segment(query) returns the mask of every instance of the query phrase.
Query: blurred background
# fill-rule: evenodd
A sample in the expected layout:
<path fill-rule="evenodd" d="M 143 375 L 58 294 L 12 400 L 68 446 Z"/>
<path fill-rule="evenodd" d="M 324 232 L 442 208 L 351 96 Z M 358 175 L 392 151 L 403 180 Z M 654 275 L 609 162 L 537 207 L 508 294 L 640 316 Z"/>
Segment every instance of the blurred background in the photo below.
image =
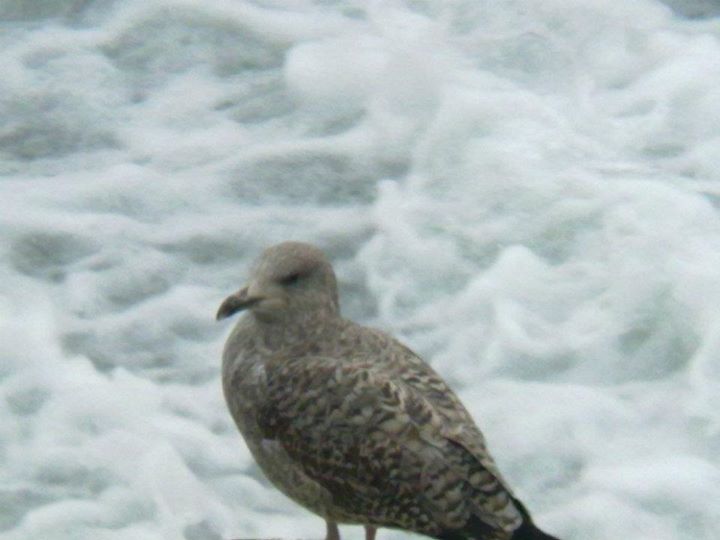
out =
<path fill-rule="evenodd" d="M 344 315 L 394 333 L 428 359 L 461 395 L 485 433 L 500 468 L 542 527 L 566 540 L 716 540 L 720 533 L 720 7 L 716 1 L 592 0 L 321 1 L 299 0 L 0 0 L 0 539 L 214 540 L 236 538 L 322 538 L 324 523 L 271 488 L 259 473 L 225 409 L 219 381 L 221 347 L 232 325 L 213 321 L 219 302 L 243 283 L 248 265 L 263 247 L 287 239 L 310 241 L 325 249 L 338 271 Z M 345 539 L 363 538 L 359 527 L 343 527 Z M 403 532 L 381 531 L 381 540 L 408 538 Z"/>

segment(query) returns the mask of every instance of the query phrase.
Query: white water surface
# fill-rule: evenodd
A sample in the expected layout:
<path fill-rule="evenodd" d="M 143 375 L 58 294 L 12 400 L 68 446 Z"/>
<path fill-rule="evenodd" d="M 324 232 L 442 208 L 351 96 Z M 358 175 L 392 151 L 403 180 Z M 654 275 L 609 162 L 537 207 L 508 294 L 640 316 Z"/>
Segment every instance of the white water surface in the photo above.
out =
<path fill-rule="evenodd" d="M 219 301 L 242 285 L 249 262 L 266 246 L 289 238 L 322 245 L 337 266 L 345 315 L 393 332 L 430 360 L 458 391 L 484 430 L 500 467 L 541 526 L 565 540 L 717 540 L 720 536 L 720 21 L 712 1 L 663 4 L 653 0 L 259 1 L 233 0 L 5 0 L 0 3 L 0 515 L 1 540 L 210 540 L 253 537 L 321 538 L 323 522 L 287 500 L 264 481 L 225 410 L 219 382 L 220 350 L 230 327 L 212 320 Z M 359 527 L 343 527 L 345 539 L 363 538 Z M 407 538 L 402 532 L 381 531 L 382 540 Z"/>

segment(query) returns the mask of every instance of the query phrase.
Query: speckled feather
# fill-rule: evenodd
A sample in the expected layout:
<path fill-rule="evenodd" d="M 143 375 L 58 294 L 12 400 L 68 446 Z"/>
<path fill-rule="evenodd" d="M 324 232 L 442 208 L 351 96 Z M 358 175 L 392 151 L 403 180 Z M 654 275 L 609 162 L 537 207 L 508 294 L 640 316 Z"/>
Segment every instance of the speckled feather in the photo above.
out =
<path fill-rule="evenodd" d="M 329 521 L 399 528 L 441 538 L 476 538 L 482 540 L 536 539 L 529 515 L 507 486 L 488 452 L 482 435 L 459 399 L 436 372 L 418 356 L 389 335 L 340 318 L 333 271 L 318 249 L 303 244 L 287 243 L 266 250 L 251 274 L 256 282 L 289 282 L 301 267 L 305 283 L 286 287 L 283 307 L 276 312 L 256 310 L 241 319 L 228 340 L 223 357 L 223 386 L 230 410 L 253 455 L 269 479 L 287 495 Z M 531 527 L 529 536 L 514 533 Z"/>

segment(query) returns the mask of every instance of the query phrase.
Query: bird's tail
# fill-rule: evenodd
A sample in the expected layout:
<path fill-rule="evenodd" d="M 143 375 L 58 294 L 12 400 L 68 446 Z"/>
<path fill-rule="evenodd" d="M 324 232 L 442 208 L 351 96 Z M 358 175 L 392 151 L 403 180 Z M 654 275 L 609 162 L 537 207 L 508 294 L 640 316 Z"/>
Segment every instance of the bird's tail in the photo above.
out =
<path fill-rule="evenodd" d="M 437 540 L 479 540 L 496 537 L 497 529 L 494 529 L 477 516 L 471 516 L 462 529 L 446 530 L 434 536 Z M 522 524 L 513 533 L 509 540 L 559 540 L 559 539 L 540 530 L 533 522 L 529 513 L 522 503 L 513 497 L 513 501 L 523 517 Z"/>
<path fill-rule="evenodd" d="M 511 540 L 560 540 L 555 537 L 545 533 L 534 525 L 531 521 L 525 521 L 521 527 L 514 531 Z"/>
<path fill-rule="evenodd" d="M 480 540 L 490 538 L 496 538 L 495 534 L 498 530 L 494 530 L 474 515 L 468 522 L 463 529 L 449 530 L 444 531 L 434 537 L 439 540 Z M 560 540 L 557 538 L 545 533 L 534 525 L 531 519 L 525 516 L 522 525 L 512 533 L 510 540 Z"/>
<path fill-rule="evenodd" d="M 555 537 L 545 533 L 534 524 L 527 510 L 519 500 L 513 498 L 513 501 L 523 517 L 523 523 L 519 528 L 515 530 L 510 540 L 560 540 Z"/>

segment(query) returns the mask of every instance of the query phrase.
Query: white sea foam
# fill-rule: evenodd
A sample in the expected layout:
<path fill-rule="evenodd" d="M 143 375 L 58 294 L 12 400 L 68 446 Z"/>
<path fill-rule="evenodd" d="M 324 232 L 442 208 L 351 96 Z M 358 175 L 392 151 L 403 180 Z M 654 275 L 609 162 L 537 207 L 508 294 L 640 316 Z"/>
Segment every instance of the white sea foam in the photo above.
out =
<path fill-rule="evenodd" d="M 0 3 L 0 237 L 0 539 L 211 539 L 241 537 L 314 538 L 323 534 L 322 522 L 283 497 L 264 481 L 227 414 L 219 385 L 219 354 L 228 328 L 212 321 L 219 301 L 241 285 L 249 263 L 262 247 L 291 237 L 319 243 L 337 264 L 346 315 L 396 333 L 433 362 L 459 392 L 483 428 L 501 468 L 541 525 L 566 540 L 715 540 L 720 533 L 720 218 L 720 23 L 711 2 L 601 1 L 320 2 L 159 0 L 33 3 L 16 0 Z M 342 534 L 359 539 L 363 531 L 347 526 Z M 382 531 L 383 538 L 404 538 L 403 532 Z"/>

